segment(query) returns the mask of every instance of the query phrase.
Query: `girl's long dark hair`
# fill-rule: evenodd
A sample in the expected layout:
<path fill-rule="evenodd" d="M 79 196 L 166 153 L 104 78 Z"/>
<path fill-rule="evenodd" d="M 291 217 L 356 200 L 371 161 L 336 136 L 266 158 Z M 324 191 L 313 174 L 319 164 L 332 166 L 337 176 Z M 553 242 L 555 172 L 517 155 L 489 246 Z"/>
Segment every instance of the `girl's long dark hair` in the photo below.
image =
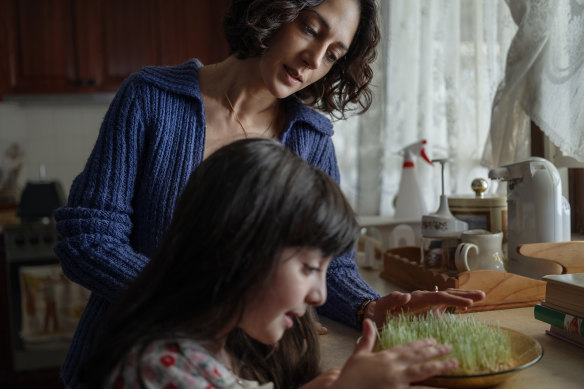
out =
<path fill-rule="evenodd" d="M 173 219 L 154 257 L 116 305 L 109 312 L 95 352 L 85 362 L 79 370 L 79 380 L 86 387 L 99 387 L 114 367 L 133 346 L 145 347 L 150 342 L 186 334 L 196 341 L 216 339 L 223 335 L 227 324 L 239 321 L 247 303 L 271 280 L 283 248 L 307 246 L 320 249 L 325 256 L 337 256 L 353 248 L 359 231 L 353 210 L 331 178 L 273 140 L 250 139 L 235 142 L 222 148 L 207 158 L 192 174 L 178 202 Z M 295 388 L 318 374 L 318 348 L 314 322 L 307 314 L 285 335 L 276 348 L 260 344 L 236 328 L 229 333 L 227 347 L 241 363 L 241 369 L 248 378 L 274 382 L 278 388 Z"/>
<path fill-rule="evenodd" d="M 372 102 L 373 94 L 370 86 L 373 78 L 372 66 L 377 54 L 377 46 L 381 39 L 379 27 L 377 0 L 358 0 L 360 7 L 360 19 L 358 29 L 346 55 L 334 64 L 330 71 L 323 78 L 294 94 L 300 101 L 338 118 L 345 118 L 347 112 L 354 111 L 362 113 L 368 110 Z M 226 38 L 230 47 L 230 52 L 241 59 L 260 56 L 268 49 L 270 39 L 283 24 L 294 22 L 302 11 L 318 6 L 326 0 L 233 0 L 224 20 L 223 25 Z"/>

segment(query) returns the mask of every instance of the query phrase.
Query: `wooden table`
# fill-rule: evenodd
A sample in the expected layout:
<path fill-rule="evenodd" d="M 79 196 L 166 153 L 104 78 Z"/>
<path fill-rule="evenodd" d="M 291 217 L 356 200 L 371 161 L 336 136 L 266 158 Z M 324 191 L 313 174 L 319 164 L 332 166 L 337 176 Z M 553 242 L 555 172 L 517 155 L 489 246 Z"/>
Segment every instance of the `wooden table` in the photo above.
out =
<path fill-rule="evenodd" d="M 545 334 L 545 330 L 549 329 L 549 325 L 533 318 L 533 307 L 473 313 L 477 319 L 489 323 L 500 323 L 500 325 L 523 333 L 535 339 L 542 345 L 544 352 L 542 359 L 534 365 L 516 374 L 497 387 L 497 389 L 524 388 L 580 389 L 584 387 L 584 350 L 575 346 L 552 337 Z M 321 338 L 322 368 L 326 369 L 335 366 L 342 366 L 351 353 L 360 334 L 357 330 L 321 316 L 320 321 L 328 328 L 329 333 Z M 380 271 L 361 269 L 362 276 L 373 288 L 383 295 L 396 290 L 402 290 L 378 276 Z"/>

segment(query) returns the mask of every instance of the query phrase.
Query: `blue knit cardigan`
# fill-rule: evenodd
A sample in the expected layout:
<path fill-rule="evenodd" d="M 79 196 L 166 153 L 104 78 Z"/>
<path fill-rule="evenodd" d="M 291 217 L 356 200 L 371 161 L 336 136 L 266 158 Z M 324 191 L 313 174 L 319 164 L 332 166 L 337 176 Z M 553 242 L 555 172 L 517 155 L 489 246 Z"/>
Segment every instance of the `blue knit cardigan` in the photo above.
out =
<path fill-rule="evenodd" d="M 92 294 L 84 311 L 62 369 L 63 380 L 71 388 L 77 388 L 75 375 L 79 362 L 93 346 L 102 315 L 145 266 L 170 222 L 177 199 L 192 172 L 202 161 L 205 141 L 205 119 L 198 81 L 199 61 L 195 59 L 174 67 L 148 67 L 128 78 L 117 93 L 103 121 L 97 141 L 84 169 L 73 182 L 66 206 L 56 211 L 57 228 L 62 238 L 54 248 L 66 276 L 90 290 Z M 282 144 L 328 174 L 338 183 L 340 178 L 332 139 L 333 131 L 331 122 L 322 115 L 288 97 L 285 102 L 287 115 Z M 327 276 L 328 300 L 318 313 L 357 327 L 355 312 L 364 300 L 380 297 L 360 278 L 352 253 L 335 259 L 330 265 Z"/>

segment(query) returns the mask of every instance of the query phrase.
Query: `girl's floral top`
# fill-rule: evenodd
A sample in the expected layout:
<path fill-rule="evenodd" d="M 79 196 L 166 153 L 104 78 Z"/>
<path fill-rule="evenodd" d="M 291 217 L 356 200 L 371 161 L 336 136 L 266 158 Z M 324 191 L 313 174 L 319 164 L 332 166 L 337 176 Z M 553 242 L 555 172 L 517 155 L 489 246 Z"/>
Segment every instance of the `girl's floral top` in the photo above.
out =
<path fill-rule="evenodd" d="M 135 346 L 115 368 L 106 382 L 106 387 L 116 389 L 135 389 L 139 388 L 152 389 L 180 389 L 184 388 L 195 389 L 244 388 L 273 389 L 273 383 L 261 385 L 254 381 L 244 380 L 236 376 L 223 365 L 211 356 L 208 351 L 196 342 L 186 339 L 162 340 L 153 342 L 145 349 L 139 359 L 137 355 L 138 350 Z"/>

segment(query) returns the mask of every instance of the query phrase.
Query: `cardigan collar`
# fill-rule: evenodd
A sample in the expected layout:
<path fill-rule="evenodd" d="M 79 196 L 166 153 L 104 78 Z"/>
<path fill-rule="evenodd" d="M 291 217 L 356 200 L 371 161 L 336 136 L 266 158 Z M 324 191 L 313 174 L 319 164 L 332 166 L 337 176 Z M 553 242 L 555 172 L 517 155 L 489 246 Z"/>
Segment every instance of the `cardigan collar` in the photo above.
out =
<path fill-rule="evenodd" d="M 198 69 L 204 65 L 196 58 L 177 66 L 167 66 L 161 67 L 152 66 L 143 68 L 140 74 L 145 81 L 149 82 L 158 87 L 174 93 L 182 94 L 194 98 L 202 105 L 202 100 L 199 86 Z M 305 123 L 317 131 L 325 135 L 330 136 L 334 134 L 332 123 L 324 115 L 305 105 L 299 102 L 292 96 L 289 96 L 285 101 L 287 116 L 285 128 L 285 133 L 297 123 Z"/>

